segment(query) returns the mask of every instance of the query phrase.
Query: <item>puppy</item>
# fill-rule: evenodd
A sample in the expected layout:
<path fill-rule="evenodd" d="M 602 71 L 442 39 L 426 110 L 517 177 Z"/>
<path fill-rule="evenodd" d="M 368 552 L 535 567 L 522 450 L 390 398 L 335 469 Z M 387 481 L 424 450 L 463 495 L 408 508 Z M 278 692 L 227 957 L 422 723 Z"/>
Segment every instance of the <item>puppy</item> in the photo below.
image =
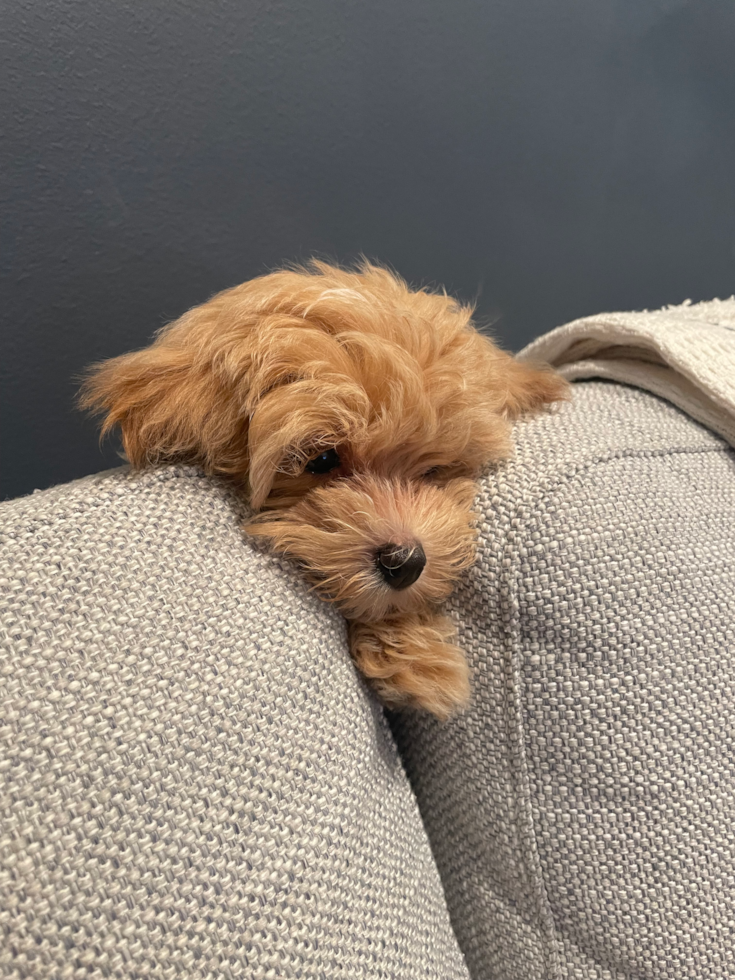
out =
<path fill-rule="evenodd" d="M 150 347 L 93 366 L 82 391 L 81 405 L 105 413 L 102 435 L 119 425 L 126 454 L 133 468 L 179 459 L 234 478 L 248 495 L 254 514 L 245 530 L 297 561 L 321 595 L 337 604 L 347 618 L 353 659 L 387 706 L 419 706 L 444 720 L 469 699 L 468 664 L 454 641 L 455 626 L 439 609 L 459 577 L 473 563 L 475 534 L 471 509 L 479 472 L 511 454 L 511 421 L 566 397 L 567 384 L 549 369 L 519 363 L 474 329 L 471 309 L 440 292 L 414 291 L 393 274 L 366 261 L 354 272 L 313 260 L 308 267 L 275 272 L 222 292 L 163 329 Z"/>

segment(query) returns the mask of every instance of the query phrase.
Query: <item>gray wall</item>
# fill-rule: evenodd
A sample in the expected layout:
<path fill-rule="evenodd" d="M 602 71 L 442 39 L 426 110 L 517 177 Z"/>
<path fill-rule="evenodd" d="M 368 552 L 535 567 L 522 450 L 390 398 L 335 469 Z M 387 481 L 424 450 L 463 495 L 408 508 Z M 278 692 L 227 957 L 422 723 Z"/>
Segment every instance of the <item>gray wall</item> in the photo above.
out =
<path fill-rule="evenodd" d="M 99 452 L 94 426 L 73 410 L 74 378 L 88 362 L 142 345 L 157 327 L 215 291 L 281 263 L 318 253 L 345 261 L 361 252 L 390 263 L 414 282 L 441 282 L 466 299 L 478 295 L 480 315 L 510 349 L 564 320 L 603 309 L 644 307 L 732 294 L 735 284 L 735 4 L 730 0 L 163 0 L 4 0 L 0 12 L 1 213 L 0 217 L 2 453 L 0 495 L 15 495 L 116 464 L 114 446 Z"/>

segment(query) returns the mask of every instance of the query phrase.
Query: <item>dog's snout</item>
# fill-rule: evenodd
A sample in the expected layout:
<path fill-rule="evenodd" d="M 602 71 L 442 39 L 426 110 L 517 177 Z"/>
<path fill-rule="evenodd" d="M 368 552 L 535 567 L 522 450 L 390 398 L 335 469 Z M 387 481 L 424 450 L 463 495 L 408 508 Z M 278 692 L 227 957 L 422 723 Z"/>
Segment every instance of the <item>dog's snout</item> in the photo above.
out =
<path fill-rule="evenodd" d="M 426 557 L 422 547 L 418 543 L 410 547 L 398 545 L 394 543 L 388 543 L 381 546 L 376 552 L 376 560 L 377 566 L 383 578 L 390 587 L 396 590 L 402 590 L 415 583 L 420 576 L 426 564 Z"/>

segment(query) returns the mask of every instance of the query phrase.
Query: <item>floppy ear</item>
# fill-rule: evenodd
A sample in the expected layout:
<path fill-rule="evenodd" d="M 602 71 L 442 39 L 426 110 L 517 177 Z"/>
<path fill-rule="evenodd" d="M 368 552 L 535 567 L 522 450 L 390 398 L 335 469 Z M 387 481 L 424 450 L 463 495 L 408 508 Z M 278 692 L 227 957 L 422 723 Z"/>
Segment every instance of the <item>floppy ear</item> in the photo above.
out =
<path fill-rule="evenodd" d="M 504 354 L 502 362 L 498 366 L 498 373 L 504 400 L 502 412 L 506 418 L 513 420 L 526 414 L 537 412 L 555 402 L 570 399 L 570 385 L 549 366 L 541 364 L 528 364 L 518 360 L 510 355 Z"/>
<path fill-rule="evenodd" d="M 136 468 L 168 460 L 180 460 L 199 464 L 209 471 L 244 474 L 247 466 L 247 412 L 243 404 L 242 361 L 238 372 L 229 371 L 212 357 L 198 335 L 206 330 L 207 306 L 191 311 L 164 331 L 150 347 L 91 366 L 78 400 L 82 408 L 104 413 L 102 437 L 116 426 L 120 427 L 124 449 L 130 463 Z"/>
<path fill-rule="evenodd" d="M 463 359 L 466 367 L 465 376 L 470 379 L 476 391 L 484 392 L 487 404 L 494 415 L 512 421 L 526 414 L 537 413 L 554 402 L 570 399 L 570 385 L 548 365 L 528 363 L 517 359 L 503 350 L 490 338 L 473 329 L 467 335 L 467 345 L 463 353 Z"/>

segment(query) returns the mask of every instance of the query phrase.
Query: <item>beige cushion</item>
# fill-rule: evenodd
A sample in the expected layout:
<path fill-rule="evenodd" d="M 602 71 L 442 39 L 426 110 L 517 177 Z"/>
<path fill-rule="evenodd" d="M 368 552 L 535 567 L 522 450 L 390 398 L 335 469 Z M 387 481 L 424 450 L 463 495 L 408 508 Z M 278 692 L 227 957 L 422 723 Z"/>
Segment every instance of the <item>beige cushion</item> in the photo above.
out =
<path fill-rule="evenodd" d="M 657 397 L 620 385 L 592 381 L 575 386 L 575 402 L 561 412 L 518 426 L 516 459 L 484 481 L 479 500 L 481 557 L 453 605 L 474 672 L 474 703 L 467 714 L 446 726 L 405 714 L 394 721 L 444 882 L 452 920 L 474 980 L 547 980 L 552 977 L 585 980 L 722 980 L 735 975 L 735 742 L 735 455 L 723 441 Z"/>
<path fill-rule="evenodd" d="M 250 546 L 240 531 L 240 504 L 225 488 L 192 470 L 171 468 L 131 477 L 122 469 L 5 504 L 0 509 L 0 806 L 2 857 L 0 876 L 0 972 L 7 976 L 42 978 L 164 977 L 331 978 L 467 978 L 467 972 L 452 932 L 438 876 L 414 800 L 381 711 L 358 679 L 348 655 L 342 618 L 308 592 L 296 571 Z"/>

